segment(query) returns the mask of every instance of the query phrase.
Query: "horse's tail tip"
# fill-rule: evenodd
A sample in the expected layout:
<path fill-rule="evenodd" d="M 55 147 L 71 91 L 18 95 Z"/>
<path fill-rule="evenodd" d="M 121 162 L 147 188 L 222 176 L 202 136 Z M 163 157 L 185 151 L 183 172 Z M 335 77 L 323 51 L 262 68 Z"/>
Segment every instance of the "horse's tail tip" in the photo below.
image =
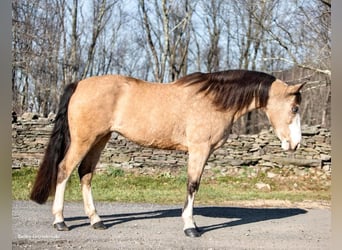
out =
<path fill-rule="evenodd" d="M 42 205 L 46 203 L 46 200 L 42 200 L 34 199 L 31 198 L 29 199 L 36 203 L 40 205 Z"/>
<path fill-rule="evenodd" d="M 44 195 L 40 195 L 35 193 L 31 193 L 30 197 L 30 201 L 31 200 L 37 203 L 38 204 L 42 205 L 42 204 L 46 203 L 46 202 L 48 198 L 48 197 L 45 196 L 47 195 L 42 196 Z"/>

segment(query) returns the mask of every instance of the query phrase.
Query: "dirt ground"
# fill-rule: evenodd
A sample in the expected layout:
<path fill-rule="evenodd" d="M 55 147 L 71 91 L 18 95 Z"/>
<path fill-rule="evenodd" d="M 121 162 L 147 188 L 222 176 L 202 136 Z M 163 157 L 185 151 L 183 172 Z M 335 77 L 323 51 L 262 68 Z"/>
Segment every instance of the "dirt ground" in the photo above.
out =
<path fill-rule="evenodd" d="M 84 215 L 82 202 L 66 202 L 64 212 L 67 224 L 71 230 L 67 232 L 58 232 L 52 227 L 51 202 L 44 205 L 38 205 L 30 201 L 13 201 L 12 216 L 12 249 L 330 249 L 331 229 L 331 209 L 324 204 L 313 203 L 307 204 L 288 204 L 276 202 L 259 202 L 252 204 L 246 203 L 227 206 L 203 206 L 197 205 L 195 209 L 195 219 L 202 232 L 202 236 L 198 238 L 186 238 L 182 230 L 183 224 L 181 217 L 181 205 L 177 206 L 149 204 L 129 204 L 101 202 L 97 203 L 97 209 L 108 230 L 95 230 L 90 227 L 88 219 Z"/>

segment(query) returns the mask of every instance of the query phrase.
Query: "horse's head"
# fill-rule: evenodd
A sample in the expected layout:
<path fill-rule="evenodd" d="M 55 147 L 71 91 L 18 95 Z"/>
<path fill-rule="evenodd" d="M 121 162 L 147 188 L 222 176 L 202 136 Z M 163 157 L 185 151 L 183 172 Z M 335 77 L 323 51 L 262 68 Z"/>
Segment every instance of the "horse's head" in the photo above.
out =
<path fill-rule="evenodd" d="M 274 129 L 277 136 L 281 141 L 281 147 L 285 150 L 296 150 L 299 146 L 301 139 L 301 126 L 300 121 L 299 106 L 301 101 L 301 97 L 300 90 L 305 84 L 288 85 L 280 80 L 276 80 L 276 81 L 272 83 L 269 93 L 269 98 L 266 106 L 264 110 Z"/>

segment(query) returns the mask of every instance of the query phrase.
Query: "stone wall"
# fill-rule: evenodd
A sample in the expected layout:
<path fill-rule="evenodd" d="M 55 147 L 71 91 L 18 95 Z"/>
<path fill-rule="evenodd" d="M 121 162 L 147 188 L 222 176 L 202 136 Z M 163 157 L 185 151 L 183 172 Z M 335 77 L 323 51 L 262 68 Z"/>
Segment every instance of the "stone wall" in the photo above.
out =
<path fill-rule="evenodd" d="M 279 140 L 275 136 L 272 130 L 265 130 L 258 134 L 254 135 L 241 135 L 231 134 L 224 146 L 214 152 L 209 159 L 207 164 L 209 168 L 217 166 L 224 167 L 240 167 L 244 166 L 275 167 L 292 166 L 309 167 L 313 167 L 331 172 L 331 134 L 329 130 L 318 126 L 314 127 L 309 127 L 303 126 L 302 130 L 303 134 L 303 138 L 300 149 L 294 153 L 282 151 Z M 129 141 L 117 134 L 113 133 L 112 137 L 102 154 L 98 168 L 103 168 L 107 166 L 121 167 L 124 168 L 147 167 L 151 166 L 156 167 L 185 166 L 187 161 L 187 156 L 185 152 L 167 150 L 163 150 L 141 147 Z M 38 166 L 43 156 L 53 125 L 53 118 L 49 118 L 43 119 L 36 116 L 26 116 L 25 119 L 19 118 L 17 122 L 12 124 L 12 168 L 19 168 L 27 166 Z"/>

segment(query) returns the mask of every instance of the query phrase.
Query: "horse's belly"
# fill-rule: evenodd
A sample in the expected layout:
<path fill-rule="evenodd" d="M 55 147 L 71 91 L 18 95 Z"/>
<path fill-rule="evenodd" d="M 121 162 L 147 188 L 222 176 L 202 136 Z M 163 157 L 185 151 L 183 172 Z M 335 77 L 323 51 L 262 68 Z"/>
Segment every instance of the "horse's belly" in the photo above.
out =
<path fill-rule="evenodd" d="M 180 134 L 165 130 L 161 128 L 157 129 L 154 129 L 150 126 L 143 127 L 138 125 L 133 127 L 121 127 L 114 130 L 119 133 L 129 140 L 134 142 L 142 146 L 157 148 L 162 149 L 169 149 L 187 151 L 187 147 L 184 142 L 185 142 L 185 137 Z"/>
<path fill-rule="evenodd" d="M 157 139 L 143 140 L 139 139 L 141 140 L 136 140 L 136 143 L 143 146 L 157 148 L 161 149 L 165 149 L 178 150 L 187 151 L 187 147 L 184 145 L 180 143 L 175 142 L 170 140 L 161 139 Z"/>

